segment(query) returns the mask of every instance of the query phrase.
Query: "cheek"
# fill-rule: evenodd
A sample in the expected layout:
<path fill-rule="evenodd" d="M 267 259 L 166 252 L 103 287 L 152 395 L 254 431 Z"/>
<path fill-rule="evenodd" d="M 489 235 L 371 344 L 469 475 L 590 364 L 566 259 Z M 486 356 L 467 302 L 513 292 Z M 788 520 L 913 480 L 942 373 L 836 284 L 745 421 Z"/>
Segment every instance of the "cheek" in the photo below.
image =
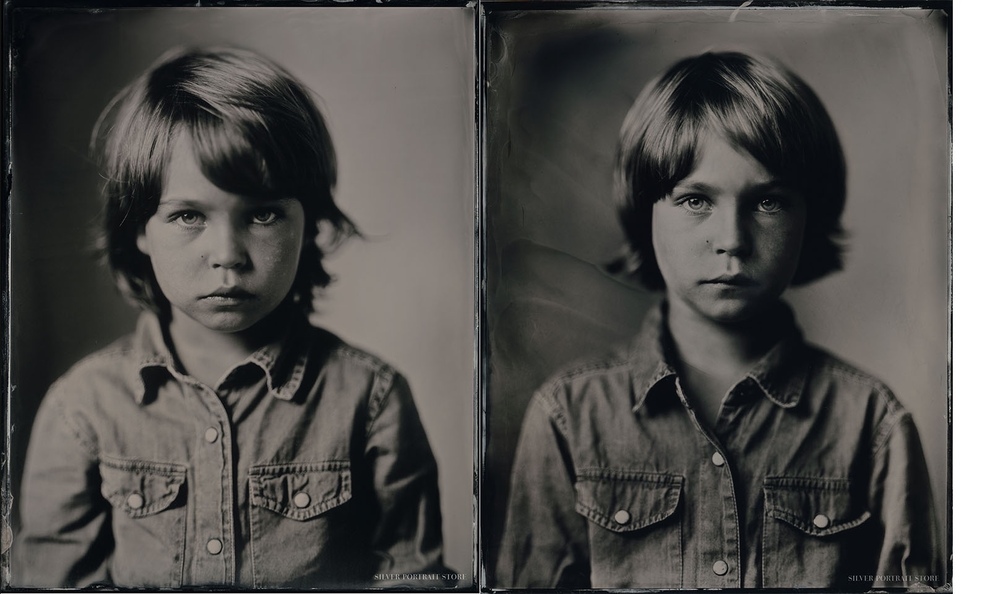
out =
<path fill-rule="evenodd" d="M 272 272 L 273 276 L 294 280 L 300 257 L 303 243 L 303 231 L 294 229 L 264 244 L 258 256 L 267 268 Z"/>
<path fill-rule="evenodd" d="M 696 231 L 692 233 L 692 228 L 684 225 L 678 225 L 669 213 L 662 213 L 662 203 L 658 203 L 654 207 L 652 219 L 652 245 L 655 258 L 662 274 L 667 281 L 674 281 L 678 273 L 685 265 L 685 260 L 689 264 L 696 261 L 700 249 L 704 244 L 703 240 L 699 243 Z"/>
<path fill-rule="evenodd" d="M 769 260 L 775 263 L 781 275 L 792 275 L 796 269 L 801 256 L 804 237 L 804 221 L 793 221 L 787 225 L 783 225 L 764 234 L 762 239 L 764 247 L 763 252 L 768 255 Z"/>

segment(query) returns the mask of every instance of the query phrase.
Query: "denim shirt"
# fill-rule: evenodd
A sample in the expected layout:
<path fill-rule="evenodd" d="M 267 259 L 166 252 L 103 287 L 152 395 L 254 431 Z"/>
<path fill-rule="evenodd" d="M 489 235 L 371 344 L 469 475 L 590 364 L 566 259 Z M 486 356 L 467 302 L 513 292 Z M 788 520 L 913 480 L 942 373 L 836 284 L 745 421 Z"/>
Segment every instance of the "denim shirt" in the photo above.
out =
<path fill-rule="evenodd" d="M 258 587 L 356 587 L 375 584 L 375 574 L 430 572 L 442 569 L 441 526 L 436 464 L 405 380 L 391 367 L 298 317 L 279 342 L 258 350 L 224 376 L 215 391 L 181 372 L 164 340 L 159 320 L 145 313 L 134 334 L 81 361 L 52 387 L 41 408 L 32 435 L 20 504 L 24 521 L 13 550 L 12 583 L 23 586 L 83 586 L 98 583 L 132 586 L 232 585 Z"/>
<path fill-rule="evenodd" d="M 606 359 L 578 366 L 552 379 L 537 392 L 526 413 L 515 460 L 507 521 L 496 572 L 496 587 L 789 588 L 802 587 L 858 589 L 946 582 L 939 558 L 929 478 L 913 420 L 883 383 L 803 341 L 791 317 L 788 332 L 725 397 L 713 428 L 704 426 L 683 395 L 659 307 L 652 310 L 634 344 Z"/>

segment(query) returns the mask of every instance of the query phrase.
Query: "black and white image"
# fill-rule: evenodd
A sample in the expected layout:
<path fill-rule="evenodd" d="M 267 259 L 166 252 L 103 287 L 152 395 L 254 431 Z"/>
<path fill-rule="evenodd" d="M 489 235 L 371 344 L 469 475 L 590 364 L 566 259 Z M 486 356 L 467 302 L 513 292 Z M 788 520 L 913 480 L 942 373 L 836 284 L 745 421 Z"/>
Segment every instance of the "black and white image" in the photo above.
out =
<path fill-rule="evenodd" d="M 5 534 L 3 582 L 16 587 L 191 587 L 362 589 L 368 588 L 463 589 L 476 584 L 474 495 L 476 82 L 475 7 L 188 8 L 74 10 L 13 9 L 10 381 L 7 428 L 11 539 Z"/>
<path fill-rule="evenodd" d="M 724 8 L 536 10 L 484 5 L 485 90 L 483 205 L 485 219 L 483 368 L 482 585 L 493 588 L 828 588 L 849 591 L 951 584 L 948 514 L 949 167 L 948 18 L 938 5 L 919 8 Z"/>

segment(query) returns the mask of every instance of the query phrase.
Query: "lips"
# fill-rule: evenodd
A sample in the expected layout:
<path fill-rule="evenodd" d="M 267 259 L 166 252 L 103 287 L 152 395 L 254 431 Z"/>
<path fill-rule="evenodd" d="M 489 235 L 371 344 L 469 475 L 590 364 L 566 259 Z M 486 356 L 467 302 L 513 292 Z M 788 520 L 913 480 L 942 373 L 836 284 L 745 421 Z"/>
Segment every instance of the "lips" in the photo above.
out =
<path fill-rule="evenodd" d="M 222 287 L 201 298 L 210 302 L 224 303 L 234 303 L 246 301 L 255 298 L 254 294 L 239 287 Z"/>
<path fill-rule="evenodd" d="M 725 286 L 740 287 L 745 287 L 754 286 L 757 284 L 755 280 L 745 275 L 739 274 L 733 275 L 724 275 L 711 279 L 701 281 L 701 284 L 709 284 Z"/>

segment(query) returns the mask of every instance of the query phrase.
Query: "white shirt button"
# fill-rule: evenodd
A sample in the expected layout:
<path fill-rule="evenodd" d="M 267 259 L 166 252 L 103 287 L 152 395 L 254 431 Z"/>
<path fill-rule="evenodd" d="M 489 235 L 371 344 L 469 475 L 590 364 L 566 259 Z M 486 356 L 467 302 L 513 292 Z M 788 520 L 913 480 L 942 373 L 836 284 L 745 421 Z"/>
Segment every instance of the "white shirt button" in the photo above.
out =
<path fill-rule="evenodd" d="M 222 541 L 218 539 L 210 539 L 207 543 L 207 550 L 210 554 L 215 555 L 219 554 L 222 551 L 223 547 Z"/>
<path fill-rule="evenodd" d="M 813 524 L 820 529 L 825 529 L 832 523 L 829 517 L 823 514 L 817 514 L 813 520 Z"/>
<path fill-rule="evenodd" d="M 614 515 L 614 521 L 619 524 L 622 525 L 628 524 L 631 519 L 630 513 L 625 510 L 618 510 Z"/>
<path fill-rule="evenodd" d="M 144 500 L 141 494 L 133 493 L 129 495 L 126 501 L 127 505 L 132 509 L 137 509 L 141 508 L 144 504 Z"/>
<path fill-rule="evenodd" d="M 219 432 L 215 427 L 210 427 L 205 431 L 204 436 L 208 443 L 212 443 L 216 442 L 219 436 Z"/>
<path fill-rule="evenodd" d="M 713 564 L 712 569 L 715 574 L 721 576 L 725 575 L 728 571 L 729 568 L 727 563 L 722 560 L 718 560 Z"/>
<path fill-rule="evenodd" d="M 304 508 L 309 506 L 311 502 L 311 498 L 307 493 L 303 492 L 297 492 L 293 498 L 293 502 L 297 508 Z"/>
<path fill-rule="evenodd" d="M 719 452 L 715 452 L 711 458 L 712 463 L 717 467 L 721 467 L 725 464 L 725 460 L 723 456 Z"/>

